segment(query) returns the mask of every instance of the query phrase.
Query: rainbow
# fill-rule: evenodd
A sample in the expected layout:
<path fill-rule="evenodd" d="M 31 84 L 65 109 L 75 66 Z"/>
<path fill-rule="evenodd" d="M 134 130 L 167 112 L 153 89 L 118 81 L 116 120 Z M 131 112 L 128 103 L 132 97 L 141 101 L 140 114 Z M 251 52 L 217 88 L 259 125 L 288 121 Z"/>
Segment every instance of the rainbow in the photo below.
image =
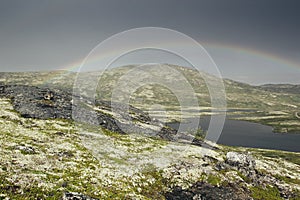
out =
<path fill-rule="evenodd" d="M 234 52 L 238 52 L 247 55 L 260 58 L 268 61 L 275 64 L 280 65 L 284 67 L 289 67 L 296 68 L 300 69 L 300 64 L 292 61 L 281 56 L 276 54 L 272 54 L 266 51 L 263 51 L 255 49 L 248 47 L 237 46 L 226 44 L 206 43 L 204 43 L 204 47 L 205 46 L 209 49 L 215 49 L 220 50 L 225 52 L 227 51 Z"/>
<path fill-rule="evenodd" d="M 281 66 L 287 69 L 292 69 L 300 71 L 300 64 L 287 59 L 278 55 L 269 53 L 269 52 L 259 50 L 246 47 L 229 45 L 230 44 L 219 44 L 209 42 L 211 43 L 203 43 L 203 47 L 204 46 L 208 52 L 216 50 L 220 51 L 232 53 L 237 53 L 248 56 L 257 58 L 265 61 L 276 66 Z M 53 78 L 58 79 L 57 75 L 63 77 L 68 74 L 75 72 L 79 72 L 82 64 L 84 60 L 78 60 L 71 63 L 62 66 L 57 69 L 61 73 L 55 74 L 55 73 L 49 76 L 47 82 L 50 82 Z M 115 51 L 109 51 L 103 55 L 94 55 L 93 53 L 91 58 L 90 56 L 87 60 L 88 64 L 93 63 L 97 64 L 101 59 L 108 58 L 119 54 Z M 170 44 L 175 45 L 185 48 L 185 44 Z M 84 71 L 84 65 L 81 70 Z M 133 63 L 125 63 L 128 64 L 135 64 Z M 173 64 L 178 64 L 176 63 L 170 63 Z"/>

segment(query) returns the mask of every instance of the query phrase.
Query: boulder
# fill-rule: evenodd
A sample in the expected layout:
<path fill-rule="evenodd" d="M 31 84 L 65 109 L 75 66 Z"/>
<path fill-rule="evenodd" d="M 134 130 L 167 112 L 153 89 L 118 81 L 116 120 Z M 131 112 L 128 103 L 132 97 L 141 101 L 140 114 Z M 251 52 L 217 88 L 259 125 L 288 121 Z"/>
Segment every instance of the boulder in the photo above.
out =
<path fill-rule="evenodd" d="M 230 165 L 234 167 L 241 168 L 245 168 L 254 169 L 256 164 L 254 159 L 253 158 L 250 154 L 247 154 L 235 152 L 228 152 L 226 155 L 226 160 L 225 162 Z"/>

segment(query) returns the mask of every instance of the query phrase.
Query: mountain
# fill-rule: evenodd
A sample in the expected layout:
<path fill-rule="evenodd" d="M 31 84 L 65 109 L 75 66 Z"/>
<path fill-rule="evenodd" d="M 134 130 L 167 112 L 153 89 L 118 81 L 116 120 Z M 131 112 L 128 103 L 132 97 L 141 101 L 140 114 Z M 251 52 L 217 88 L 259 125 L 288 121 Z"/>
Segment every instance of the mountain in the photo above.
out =
<path fill-rule="evenodd" d="M 132 66 L 114 69 L 103 76 L 103 80 L 98 84 L 96 101 L 93 103 L 89 96 L 82 96 L 72 93 L 72 87 L 76 74 L 62 72 L 2 73 L 0 78 L 3 82 L 0 87 L 0 199 L 79 199 L 184 199 L 296 199 L 300 199 L 300 154 L 291 152 L 223 146 L 204 140 L 202 135 L 197 132 L 178 132 L 163 124 L 153 113 L 144 112 L 145 107 L 158 103 L 168 106 L 168 111 L 176 118 L 178 106 L 171 91 L 156 85 L 135 91 L 129 106 L 119 102 L 110 102 L 111 89 L 123 75 L 133 68 Z M 228 105 L 233 109 L 232 113 L 250 116 L 264 116 L 272 111 L 292 113 L 286 103 L 292 103 L 292 99 L 278 93 L 268 92 L 256 87 L 224 79 L 227 95 Z M 177 70 L 182 70 L 193 86 L 200 85 L 196 93 L 208 110 L 202 111 L 208 114 L 222 112 L 217 110 L 211 110 L 204 83 L 192 69 L 173 66 Z M 88 80 L 93 80 L 92 76 L 97 73 L 84 73 Z M 81 86 L 88 90 L 91 83 L 87 81 Z M 216 79 L 208 74 L 201 73 L 211 79 Z M 171 75 L 166 80 L 175 80 Z M 268 101 L 268 104 L 261 105 L 262 101 Z M 142 96 L 142 101 L 137 99 Z M 293 105 L 298 105 L 296 100 Z M 292 119 L 282 118 L 287 121 Z"/>

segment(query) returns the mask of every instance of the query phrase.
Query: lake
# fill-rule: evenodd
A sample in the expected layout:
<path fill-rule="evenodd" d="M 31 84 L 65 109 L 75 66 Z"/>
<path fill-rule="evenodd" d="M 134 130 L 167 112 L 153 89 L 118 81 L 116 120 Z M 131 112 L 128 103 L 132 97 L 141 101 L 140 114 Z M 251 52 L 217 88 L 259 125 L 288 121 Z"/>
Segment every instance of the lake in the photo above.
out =
<path fill-rule="evenodd" d="M 235 120 L 229 119 L 227 118 L 222 132 L 219 139 L 217 143 L 232 146 L 237 146 L 257 148 L 270 149 L 283 150 L 287 151 L 300 152 L 300 134 L 290 133 L 272 133 L 272 127 L 251 122 Z M 210 117 L 205 116 L 200 118 L 200 124 L 199 124 L 202 129 L 207 130 L 210 122 Z M 168 123 L 169 126 L 173 128 L 178 129 L 179 123 Z M 189 123 L 182 124 L 183 130 L 189 130 Z M 191 122 L 196 119 L 187 119 Z"/>

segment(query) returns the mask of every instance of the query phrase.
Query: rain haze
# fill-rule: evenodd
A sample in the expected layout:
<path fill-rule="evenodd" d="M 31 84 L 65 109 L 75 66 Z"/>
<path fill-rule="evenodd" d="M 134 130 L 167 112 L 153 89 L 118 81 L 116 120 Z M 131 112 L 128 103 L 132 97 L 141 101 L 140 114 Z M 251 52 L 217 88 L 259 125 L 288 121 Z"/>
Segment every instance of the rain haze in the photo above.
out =
<path fill-rule="evenodd" d="M 65 69 L 69 70 L 78 67 L 75 63 L 80 63 L 94 47 L 104 40 L 115 34 L 129 29 L 141 27 L 163 27 L 179 31 L 198 41 L 209 53 L 217 65 L 223 77 L 252 84 L 277 83 L 287 83 L 300 84 L 300 15 L 299 11 L 300 1 L 279 1 L 275 0 L 255 1 L 238 0 L 220 1 L 213 0 L 201 1 L 178 1 L 170 0 L 160 1 L 156 0 L 148 1 L 133 0 L 129 1 L 117 1 L 113 0 L 107 1 L 37 1 L 27 0 L 29 1 L 2 0 L 0 10 L 0 65 L 1 71 L 33 71 Z M 119 64 L 127 64 L 134 61 L 130 59 Z"/>

